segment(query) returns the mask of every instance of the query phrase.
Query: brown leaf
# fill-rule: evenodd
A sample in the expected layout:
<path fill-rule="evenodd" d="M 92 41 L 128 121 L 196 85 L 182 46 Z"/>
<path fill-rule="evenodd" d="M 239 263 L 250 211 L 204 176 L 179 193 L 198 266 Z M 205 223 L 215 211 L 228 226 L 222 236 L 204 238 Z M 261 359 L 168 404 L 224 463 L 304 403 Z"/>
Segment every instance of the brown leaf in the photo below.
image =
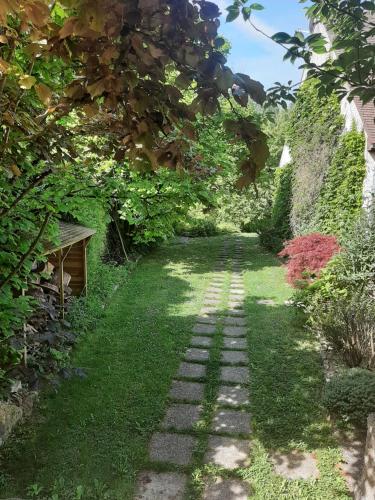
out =
<path fill-rule="evenodd" d="M 8 42 L 8 38 L 4 35 L 0 35 L 0 43 L 5 44 L 9 43 Z"/>
<path fill-rule="evenodd" d="M 10 67 L 10 64 L 6 61 L 4 59 L 0 58 L 0 71 L 3 73 L 7 73 Z"/>
<path fill-rule="evenodd" d="M 21 175 L 21 171 L 20 170 L 16 164 L 12 164 L 10 167 L 11 170 L 14 176 L 19 177 Z"/>
<path fill-rule="evenodd" d="M 89 103 L 91 104 L 86 104 L 82 106 L 82 109 L 87 117 L 90 118 L 91 118 L 97 114 L 99 110 L 99 107 L 97 103 Z"/>
<path fill-rule="evenodd" d="M 119 56 L 119 52 L 115 46 L 111 46 L 106 48 L 99 58 L 100 62 L 107 65 L 111 63 L 112 60 L 117 58 Z"/>
<path fill-rule="evenodd" d="M 15 121 L 12 114 L 8 111 L 7 111 L 3 113 L 2 117 L 3 121 L 9 125 L 14 125 Z"/>
<path fill-rule="evenodd" d="M 94 84 L 87 85 L 87 89 L 90 94 L 92 98 L 102 95 L 105 89 L 106 80 L 107 79 L 103 78 L 99 80 L 93 83 Z"/>
<path fill-rule="evenodd" d="M 185 124 L 181 131 L 185 136 L 192 140 L 194 140 L 196 139 L 196 135 L 194 127 L 190 124 L 189 123 Z"/>
<path fill-rule="evenodd" d="M 25 2 L 24 8 L 29 20 L 36 26 L 39 27 L 45 26 L 49 18 L 50 13 L 47 5 L 40 1 L 35 1 L 31 3 L 29 2 Z"/>
<path fill-rule="evenodd" d="M 75 25 L 76 25 L 78 18 L 76 17 L 71 17 L 66 20 L 62 28 L 60 29 L 59 34 L 60 39 L 63 39 L 70 36 L 74 34 Z"/>
<path fill-rule="evenodd" d="M 149 50 L 152 57 L 155 58 L 159 58 L 163 56 L 164 54 L 163 50 L 159 48 L 152 44 L 149 45 Z"/>
<path fill-rule="evenodd" d="M 7 21 L 7 17 L 8 15 L 17 11 L 19 7 L 19 1 L 17 0 L 0 0 L 0 22 L 2 25 L 6 25 Z"/>
<path fill-rule="evenodd" d="M 246 91 L 246 92 L 256 103 L 261 104 L 265 103 L 266 97 L 266 93 L 262 84 L 259 82 L 250 78 L 247 74 L 237 73 L 234 76 L 234 83 L 242 89 Z"/>
<path fill-rule="evenodd" d="M 35 87 L 36 92 L 40 100 L 43 104 L 47 106 L 50 104 L 52 97 L 52 92 L 50 88 L 46 85 L 42 83 L 38 83 Z"/>

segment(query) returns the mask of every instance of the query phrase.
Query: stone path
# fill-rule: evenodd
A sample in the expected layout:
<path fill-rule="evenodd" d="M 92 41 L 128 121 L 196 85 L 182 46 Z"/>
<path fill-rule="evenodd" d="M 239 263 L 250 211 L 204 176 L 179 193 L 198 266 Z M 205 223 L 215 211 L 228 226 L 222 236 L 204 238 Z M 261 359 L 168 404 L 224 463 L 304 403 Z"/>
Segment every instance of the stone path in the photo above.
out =
<path fill-rule="evenodd" d="M 141 472 L 138 478 L 135 500 L 177 500 L 185 498 L 189 484 L 191 468 L 201 462 L 212 465 L 225 472 L 248 466 L 250 458 L 250 423 L 248 386 L 249 378 L 247 344 L 247 324 L 244 307 L 245 293 L 242 273 L 244 246 L 238 238 L 233 249 L 232 243 L 225 242 L 214 269 L 213 278 L 206 292 L 202 306 L 192 331 L 190 346 L 186 349 L 169 392 L 169 405 L 160 426 L 160 430 L 153 435 L 149 447 L 149 458 L 155 469 Z M 249 497 L 251 485 L 235 477 L 228 479 L 228 472 L 213 479 L 206 478 L 202 494 L 203 499 L 243 500 Z M 207 405 L 209 394 L 214 387 L 214 404 Z M 175 472 L 177 467 L 184 472 Z M 159 472 L 161 465 L 164 472 Z M 205 447 L 202 453 L 202 443 Z"/>
<path fill-rule="evenodd" d="M 183 354 L 180 365 L 171 384 L 168 406 L 158 431 L 152 436 L 149 446 L 149 469 L 139 473 L 134 500 L 182 500 L 186 498 L 201 498 L 205 500 L 244 500 L 251 496 L 251 485 L 246 481 L 239 479 L 241 468 L 249 467 L 251 456 L 251 440 L 249 383 L 250 377 L 247 337 L 248 325 L 244 304 L 246 298 L 243 280 L 245 246 L 238 237 L 233 244 L 233 240 L 225 242 L 214 269 L 213 277 L 206 291 L 202 306 L 193 328 L 190 343 Z M 305 479 L 318 477 L 315 458 L 310 454 L 296 453 L 295 455 L 274 453 L 269 456 L 276 473 L 288 479 Z M 211 474 L 203 477 L 204 484 L 199 492 L 192 490 L 192 472 L 205 465 L 209 466 Z"/>

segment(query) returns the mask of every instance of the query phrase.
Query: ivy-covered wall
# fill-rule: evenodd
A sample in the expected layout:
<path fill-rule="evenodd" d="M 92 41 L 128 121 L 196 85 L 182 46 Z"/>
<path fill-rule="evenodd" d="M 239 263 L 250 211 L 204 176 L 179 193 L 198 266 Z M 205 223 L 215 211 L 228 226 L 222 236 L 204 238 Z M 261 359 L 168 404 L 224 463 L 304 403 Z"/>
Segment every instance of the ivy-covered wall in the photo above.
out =
<path fill-rule="evenodd" d="M 363 185 L 366 172 L 366 166 L 364 154 L 365 140 L 363 133 L 353 130 L 343 134 L 343 121 L 337 96 L 319 97 L 315 81 L 311 80 L 304 83 L 299 92 L 297 100 L 290 113 L 287 141 L 291 151 L 292 163 L 280 169 L 278 176 L 271 217 L 261 234 L 261 242 L 267 247 L 277 251 L 281 248 L 282 242 L 291 237 L 318 231 L 327 234 L 333 234 L 339 237 L 352 226 L 361 213 L 363 197 Z"/>
<path fill-rule="evenodd" d="M 364 154 L 365 140 L 363 134 L 356 131 L 351 131 L 342 136 L 326 175 L 322 190 L 320 194 L 316 212 L 316 226 L 321 232 L 340 235 L 352 225 L 361 213 L 362 203 L 362 192 L 363 184 L 366 172 L 366 166 Z"/>
<path fill-rule="evenodd" d="M 292 192 L 290 221 L 293 234 L 304 234 L 314 230 L 315 222 L 315 217 L 319 196 L 325 181 L 326 173 L 338 144 L 343 125 L 343 121 L 340 111 L 339 99 L 334 95 L 319 97 L 316 83 L 313 79 L 304 83 L 299 92 L 297 100 L 291 111 L 287 141 L 290 148 L 293 161 L 293 169 Z"/>

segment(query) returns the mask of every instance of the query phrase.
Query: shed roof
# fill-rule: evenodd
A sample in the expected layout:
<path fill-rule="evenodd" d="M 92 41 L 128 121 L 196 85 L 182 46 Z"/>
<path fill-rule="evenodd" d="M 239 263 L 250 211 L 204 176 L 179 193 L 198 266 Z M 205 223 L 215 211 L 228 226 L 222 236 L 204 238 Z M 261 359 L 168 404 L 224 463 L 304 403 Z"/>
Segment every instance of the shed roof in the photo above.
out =
<path fill-rule="evenodd" d="M 96 230 L 91 229 L 84 226 L 77 225 L 63 222 L 59 222 L 59 243 L 50 244 L 46 246 L 46 254 L 52 253 L 60 249 L 70 246 L 91 236 L 96 233 Z"/>

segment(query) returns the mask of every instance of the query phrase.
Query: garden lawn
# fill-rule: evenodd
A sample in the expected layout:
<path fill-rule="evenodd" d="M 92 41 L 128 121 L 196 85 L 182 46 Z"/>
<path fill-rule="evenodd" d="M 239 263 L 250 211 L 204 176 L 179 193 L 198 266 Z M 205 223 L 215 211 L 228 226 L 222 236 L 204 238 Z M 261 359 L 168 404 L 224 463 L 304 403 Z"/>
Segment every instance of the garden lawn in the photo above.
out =
<path fill-rule="evenodd" d="M 93 331 L 83 337 L 75 352 L 73 362 L 87 371 L 87 378 L 64 381 L 58 392 L 46 395 L 32 420 L 18 429 L 16 435 L 1 452 L 0 498 L 16 496 L 64 500 L 75 499 L 132 499 L 137 472 L 148 465 L 147 448 L 149 440 L 163 416 L 171 380 L 176 371 L 184 349 L 188 345 L 194 320 L 200 309 L 205 289 L 211 279 L 213 266 L 225 237 L 193 239 L 187 244 L 176 241 L 159 249 L 144 259 L 118 290 Z M 275 258 L 260 248 L 256 236 L 243 236 L 247 243 L 245 284 L 247 292 L 246 308 L 249 316 L 249 350 L 251 381 L 250 394 L 253 431 L 251 466 L 238 474 L 249 480 L 256 499 L 348 499 L 344 483 L 336 468 L 340 456 L 320 404 L 320 397 L 323 380 L 317 346 L 292 308 L 283 305 L 291 291 L 284 282 L 284 272 Z M 288 481 L 274 475 L 266 454 L 272 449 L 291 450 L 296 448 L 315 452 L 319 463 L 320 477 L 315 481 Z M 191 499 L 198 499 L 203 477 L 217 472 L 201 463 L 203 449 L 190 469 L 189 495 Z M 214 401 L 215 385 L 212 381 L 212 397 Z"/>

